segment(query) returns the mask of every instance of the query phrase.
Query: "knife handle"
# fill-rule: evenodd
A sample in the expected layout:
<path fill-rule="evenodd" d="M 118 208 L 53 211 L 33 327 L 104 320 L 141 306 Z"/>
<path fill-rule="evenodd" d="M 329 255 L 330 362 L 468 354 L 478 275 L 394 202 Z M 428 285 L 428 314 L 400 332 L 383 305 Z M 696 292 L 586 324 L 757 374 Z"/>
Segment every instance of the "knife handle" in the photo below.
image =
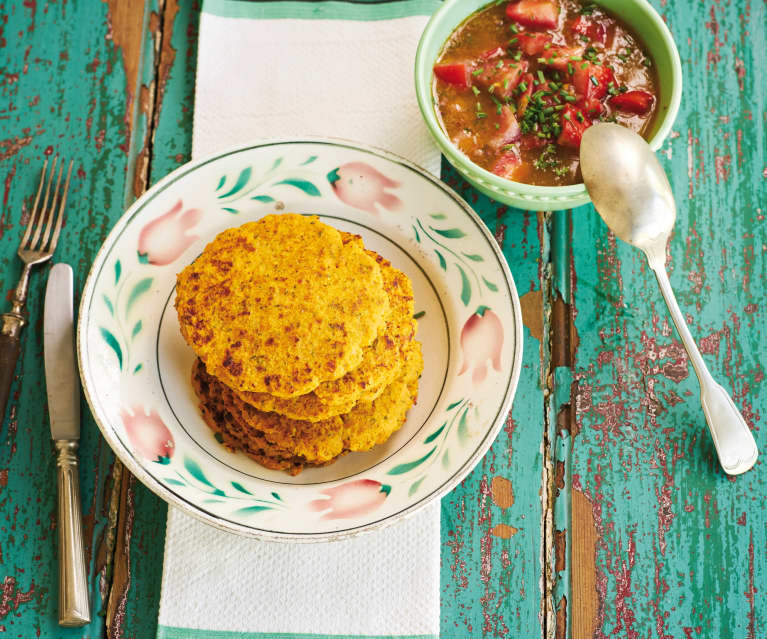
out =
<path fill-rule="evenodd" d="M 90 622 L 89 595 L 84 555 L 77 454 L 78 442 L 74 440 L 54 440 L 57 451 L 58 487 L 59 595 L 59 626 L 82 626 Z"/>
<path fill-rule="evenodd" d="M 20 337 L 21 329 L 25 323 L 23 316 L 12 312 L 2 314 L 2 324 L 0 328 L 0 423 L 2 423 L 5 413 L 17 362 L 20 352 Z"/>

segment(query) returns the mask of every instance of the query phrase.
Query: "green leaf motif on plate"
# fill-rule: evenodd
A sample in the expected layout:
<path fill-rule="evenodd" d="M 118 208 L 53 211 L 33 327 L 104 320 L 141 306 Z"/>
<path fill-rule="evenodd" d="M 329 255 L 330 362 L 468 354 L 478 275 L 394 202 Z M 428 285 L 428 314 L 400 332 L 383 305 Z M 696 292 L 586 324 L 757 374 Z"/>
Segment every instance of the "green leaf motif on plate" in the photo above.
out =
<path fill-rule="evenodd" d="M 134 326 L 132 330 L 131 339 L 135 338 L 141 330 L 143 325 L 142 320 L 138 320 Z"/>
<path fill-rule="evenodd" d="M 446 449 L 442 457 L 442 464 L 443 468 L 447 469 L 449 466 L 450 462 L 449 453 L 449 449 Z"/>
<path fill-rule="evenodd" d="M 222 207 L 223 210 L 233 214 L 238 214 L 239 212 L 238 210 L 233 208 L 227 207 Z"/>
<path fill-rule="evenodd" d="M 458 433 L 459 439 L 462 443 L 466 442 L 469 437 L 467 417 L 468 411 L 468 406 L 463 412 L 459 420 L 458 429 Z"/>
<path fill-rule="evenodd" d="M 445 259 L 443 255 L 438 250 L 434 249 L 434 251 L 436 254 L 439 260 L 439 264 L 441 268 L 445 271 L 447 270 L 447 264 Z"/>
<path fill-rule="evenodd" d="M 465 306 L 468 306 L 469 302 L 471 298 L 471 286 L 468 278 L 465 272 L 461 266 L 456 263 L 456 266 L 461 276 L 462 287 L 460 296 L 461 300 Z"/>
<path fill-rule="evenodd" d="M 115 279 L 115 285 L 119 282 L 122 270 L 120 260 L 116 260 L 114 267 Z"/>
<path fill-rule="evenodd" d="M 245 515 L 252 514 L 272 509 L 271 506 L 261 505 L 255 505 L 251 506 L 245 507 L 235 510 L 233 514 L 241 515 Z"/>
<path fill-rule="evenodd" d="M 438 429 L 432 433 L 425 439 L 424 438 L 424 443 L 427 444 L 431 442 L 439 436 L 442 431 L 443 431 L 447 424 L 447 422 L 444 422 Z"/>
<path fill-rule="evenodd" d="M 484 258 L 480 255 L 476 254 L 470 254 L 463 252 L 465 253 L 462 253 L 466 258 L 475 262 L 483 262 Z"/>
<path fill-rule="evenodd" d="M 168 484 L 176 486 L 186 486 L 186 484 L 184 481 L 173 478 L 164 478 L 166 479 L 164 481 Z"/>
<path fill-rule="evenodd" d="M 273 197 L 266 195 L 256 195 L 251 198 L 251 200 L 260 201 L 258 202 L 267 203 L 273 202 L 275 201 Z"/>
<path fill-rule="evenodd" d="M 149 258 L 148 253 L 143 253 L 137 252 L 137 258 L 139 263 L 142 264 L 149 264 Z"/>
<path fill-rule="evenodd" d="M 408 491 L 408 496 L 411 497 L 416 493 L 424 479 L 425 479 L 425 476 L 423 476 L 416 481 L 412 483 Z"/>
<path fill-rule="evenodd" d="M 114 316 L 114 309 L 112 303 L 106 294 L 102 294 L 102 298 L 111 316 Z"/>
<path fill-rule="evenodd" d="M 441 220 L 446 219 L 447 216 L 443 213 L 437 213 L 433 214 L 430 214 L 430 217 L 437 220 Z"/>
<path fill-rule="evenodd" d="M 317 159 L 318 156 L 314 155 L 312 155 L 299 165 L 301 166 L 305 166 L 313 162 Z"/>
<path fill-rule="evenodd" d="M 221 189 L 225 183 L 226 181 L 226 177 L 224 174 L 220 179 L 217 186 L 215 190 L 217 191 Z"/>
<path fill-rule="evenodd" d="M 239 192 L 246 186 L 250 179 L 252 171 L 251 167 L 247 167 L 241 171 L 233 187 L 228 191 L 218 196 L 218 199 L 224 199 L 235 195 Z"/>
<path fill-rule="evenodd" d="M 484 283 L 489 290 L 493 292 L 497 292 L 498 290 L 498 286 L 489 281 L 483 276 L 482 279 Z"/>
<path fill-rule="evenodd" d="M 282 501 L 282 499 L 278 493 L 274 492 L 272 492 L 271 495 L 276 499 L 280 501 Z"/>
<path fill-rule="evenodd" d="M 213 489 L 213 494 L 222 496 L 226 496 L 224 492 L 216 488 L 207 478 L 198 463 L 193 459 L 185 455 L 184 460 L 184 466 L 191 476 L 201 483 Z"/>
<path fill-rule="evenodd" d="M 449 411 L 458 406 L 463 402 L 463 399 L 462 399 L 448 405 L 446 410 Z"/>
<path fill-rule="evenodd" d="M 246 489 L 240 483 L 235 481 L 230 481 L 231 485 L 237 490 L 242 493 L 253 496 L 252 495 L 252 493 Z"/>
<path fill-rule="evenodd" d="M 140 363 L 134 368 L 133 373 L 134 374 L 138 373 L 143 367 L 144 366 Z"/>
<path fill-rule="evenodd" d="M 300 190 L 309 196 L 317 197 L 321 195 L 320 190 L 311 182 L 307 180 L 294 178 L 288 178 L 274 183 L 274 186 L 285 185 L 294 187 Z"/>
<path fill-rule="evenodd" d="M 412 227 L 415 235 L 416 241 L 419 243 L 421 243 L 421 239 L 417 228 L 414 226 Z"/>
<path fill-rule="evenodd" d="M 275 170 L 280 166 L 282 162 L 282 158 L 281 157 L 276 159 L 271 167 L 268 172 L 271 172 Z"/>
<path fill-rule="evenodd" d="M 467 235 L 461 230 L 457 228 L 443 229 L 439 229 L 432 227 L 428 227 L 433 231 L 443 237 L 450 239 L 456 239 L 461 238 Z"/>
<path fill-rule="evenodd" d="M 127 300 L 125 314 L 127 318 L 132 308 L 138 299 L 145 293 L 150 290 L 153 283 L 153 278 L 150 277 L 140 280 L 133 288 Z"/>
<path fill-rule="evenodd" d="M 102 337 L 108 346 L 113 350 L 117 357 L 120 370 L 123 368 L 123 355 L 122 350 L 118 341 L 112 333 L 107 329 L 103 327 L 98 328 Z"/>
<path fill-rule="evenodd" d="M 424 456 L 416 460 L 398 465 L 388 471 L 387 474 L 392 475 L 398 475 L 406 473 L 417 467 L 425 461 L 437 450 L 437 446 L 435 446 Z"/>

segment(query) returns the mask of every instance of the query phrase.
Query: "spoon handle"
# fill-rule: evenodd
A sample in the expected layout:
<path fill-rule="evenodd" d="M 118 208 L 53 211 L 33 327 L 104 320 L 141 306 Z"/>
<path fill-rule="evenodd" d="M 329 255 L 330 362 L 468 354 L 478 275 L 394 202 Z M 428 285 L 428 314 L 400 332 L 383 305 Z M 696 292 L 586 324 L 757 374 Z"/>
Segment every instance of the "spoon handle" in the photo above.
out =
<path fill-rule="evenodd" d="M 669 309 L 672 318 L 697 375 L 701 386 L 701 403 L 718 456 L 722 467 L 727 474 L 734 475 L 744 473 L 755 464 L 758 454 L 755 440 L 741 414 L 724 388 L 713 379 L 688 328 L 673 292 L 663 263 L 652 259 L 649 266 L 654 270 L 660 289 Z"/>

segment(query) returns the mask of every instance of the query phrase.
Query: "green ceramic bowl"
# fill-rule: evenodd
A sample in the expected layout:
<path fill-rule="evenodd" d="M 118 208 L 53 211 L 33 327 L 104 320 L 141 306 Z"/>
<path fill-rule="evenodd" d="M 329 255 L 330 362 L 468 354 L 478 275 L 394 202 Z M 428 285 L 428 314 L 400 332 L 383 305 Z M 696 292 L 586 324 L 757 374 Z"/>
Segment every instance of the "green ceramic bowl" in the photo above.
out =
<path fill-rule="evenodd" d="M 523 209 L 536 210 L 557 210 L 575 207 L 590 202 L 584 184 L 555 187 L 529 185 L 504 179 L 476 165 L 453 144 L 443 129 L 436 113 L 432 90 L 433 76 L 432 68 L 448 37 L 471 14 L 489 4 L 486 0 L 446 0 L 429 21 L 420 40 L 415 62 L 415 86 L 420 109 L 431 133 L 448 161 L 471 183 L 479 190 L 495 200 Z M 669 132 L 678 112 L 682 88 L 682 75 L 679 54 L 670 32 L 661 18 L 646 0 L 596 0 L 601 5 L 630 25 L 646 45 L 658 71 L 660 86 L 660 112 L 654 123 L 649 142 L 654 151 L 659 149 Z"/>

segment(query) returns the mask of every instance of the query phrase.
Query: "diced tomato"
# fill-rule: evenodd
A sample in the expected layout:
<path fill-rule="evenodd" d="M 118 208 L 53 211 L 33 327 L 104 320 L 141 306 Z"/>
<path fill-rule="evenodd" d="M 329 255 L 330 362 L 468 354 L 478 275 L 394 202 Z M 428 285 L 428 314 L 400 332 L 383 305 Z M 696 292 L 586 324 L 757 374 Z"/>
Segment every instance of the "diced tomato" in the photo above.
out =
<path fill-rule="evenodd" d="M 511 150 L 498 157 L 491 170 L 495 174 L 506 178 L 510 178 L 514 172 L 521 164 L 521 158 L 515 151 Z"/>
<path fill-rule="evenodd" d="M 571 147 L 577 149 L 580 147 L 582 135 L 586 128 L 592 125 L 591 120 L 584 115 L 581 110 L 569 105 L 561 112 L 561 132 L 557 141 L 559 145 Z"/>
<path fill-rule="evenodd" d="M 551 35 L 547 33 L 538 33 L 520 32 L 515 36 L 518 40 L 517 45 L 526 55 L 538 55 L 543 52 L 546 44 L 551 42 Z"/>
<path fill-rule="evenodd" d="M 487 62 L 481 67 L 482 71 L 480 74 L 474 77 L 475 84 L 486 89 L 494 96 L 500 99 L 504 99 L 511 96 L 512 92 L 519 83 L 523 74 L 527 71 L 528 63 L 523 60 L 519 62 L 507 60 L 496 60 L 494 59 Z"/>
<path fill-rule="evenodd" d="M 583 16 L 578 16 L 573 22 L 570 27 L 573 32 L 586 36 L 592 42 L 599 42 L 604 44 L 606 40 L 607 32 L 605 25 L 600 21 L 586 18 Z"/>
<path fill-rule="evenodd" d="M 577 66 L 573 75 L 573 84 L 576 92 L 581 98 L 586 99 L 592 98 L 601 99 L 607 92 L 609 83 L 614 82 L 614 75 L 610 68 L 606 66 L 588 63 L 588 67 Z"/>
<path fill-rule="evenodd" d="M 506 14 L 509 18 L 522 25 L 535 29 L 550 29 L 556 27 L 558 18 L 559 10 L 558 4 L 554 1 L 550 0 L 520 0 L 517 2 L 512 2 L 507 5 L 506 10 Z"/>
<path fill-rule="evenodd" d="M 578 57 L 583 53 L 583 48 L 574 48 L 558 46 L 553 46 L 546 50 L 542 53 L 541 57 L 545 60 L 545 64 L 556 70 L 563 72 L 568 72 L 568 63 L 574 67 L 581 62 L 572 62 L 571 57 Z"/>
<path fill-rule="evenodd" d="M 482 60 L 487 60 L 495 58 L 505 56 L 506 52 L 503 47 L 498 47 L 494 48 L 484 52 L 484 53 L 480 54 L 479 59 Z"/>
<path fill-rule="evenodd" d="M 534 88 L 534 78 L 532 74 L 528 73 L 527 72 L 518 86 L 524 85 L 525 89 L 517 99 L 517 113 L 520 118 L 524 115 Z"/>
<path fill-rule="evenodd" d="M 521 136 L 519 144 L 520 148 L 524 150 L 528 150 L 545 146 L 548 142 L 547 138 L 542 138 L 538 136 L 533 133 L 526 133 Z"/>
<path fill-rule="evenodd" d="M 464 63 L 453 63 L 449 64 L 438 64 L 434 66 L 433 70 L 436 77 L 450 84 L 462 87 L 468 87 L 470 84 L 470 69 L 468 65 Z"/>
<path fill-rule="evenodd" d="M 501 112 L 498 116 L 497 123 L 499 127 L 496 131 L 494 137 L 488 141 L 489 145 L 497 149 L 507 144 L 509 144 L 519 139 L 521 133 L 520 126 L 514 114 L 509 106 L 505 105 L 501 107 Z"/>
<path fill-rule="evenodd" d="M 610 98 L 610 104 L 616 108 L 623 111 L 639 115 L 644 115 L 649 111 L 653 103 L 653 96 L 647 92 L 639 90 L 634 90 L 619 94 Z"/>
<path fill-rule="evenodd" d="M 576 104 L 592 119 L 603 113 L 604 109 L 604 105 L 599 99 L 591 97 L 592 98 L 583 98 Z"/>

